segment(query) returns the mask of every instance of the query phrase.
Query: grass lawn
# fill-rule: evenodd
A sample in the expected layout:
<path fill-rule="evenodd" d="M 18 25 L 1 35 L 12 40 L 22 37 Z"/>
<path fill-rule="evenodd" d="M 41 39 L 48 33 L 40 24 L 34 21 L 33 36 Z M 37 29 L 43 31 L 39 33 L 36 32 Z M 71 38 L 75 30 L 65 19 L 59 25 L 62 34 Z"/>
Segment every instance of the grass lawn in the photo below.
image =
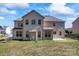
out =
<path fill-rule="evenodd" d="M 39 40 L 38 42 L 32 41 L 18 41 L 12 40 L 6 43 L 3 43 L 1 40 L 0 43 L 0 55 L 3 56 L 66 56 L 67 55 L 68 56 L 77 55 L 75 56 L 79 55 L 79 41 L 70 39 L 66 39 L 68 40 L 59 41 L 45 40 Z"/>

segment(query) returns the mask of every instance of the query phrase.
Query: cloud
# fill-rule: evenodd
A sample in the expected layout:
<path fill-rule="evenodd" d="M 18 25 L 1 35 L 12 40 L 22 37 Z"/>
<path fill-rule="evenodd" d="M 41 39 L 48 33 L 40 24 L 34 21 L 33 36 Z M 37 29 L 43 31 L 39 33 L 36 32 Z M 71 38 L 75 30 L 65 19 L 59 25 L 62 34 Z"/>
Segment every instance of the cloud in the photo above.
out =
<path fill-rule="evenodd" d="M 9 6 L 16 6 L 16 3 L 4 3 L 4 5 Z"/>
<path fill-rule="evenodd" d="M 75 10 L 69 7 L 65 6 L 67 4 L 65 3 L 54 3 L 50 5 L 47 9 L 52 12 L 53 11 L 58 12 L 56 13 L 67 14 L 74 14 L 75 12 Z"/>
<path fill-rule="evenodd" d="M 29 4 L 27 3 L 20 3 L 19 6 L 24 8 L 29 6 Z"/>
<path fill-rule="evenodd" d="M 5 19 L 5 17 L 1 16 L 0 15 L 0 20 Z"/>
<path fill-rule="evenodd" d="M 16 14 L 16 11 L 14 10 L 9 10 L 6 8 L 0 8 L 0 13 L 4 13 L 11 14 Z"/>
<path fill-rule="evenodd" d="M 66 3 L 54 3 L 50 5 L 48 5 L 50 6 L 46 8 L 48 11 L 54 15 L 59 17 L 63 19 L 64 21 L 65 19 L 65 28 L 72 28 L 72 23 L 78 16 L 79 18 L 79 12 L 76 12 L 76 9 L 73 9 L 67 6 Z M 63 16 L 60 16 L 61 15 Z"/>
<path fill-rule="evenodd" d="M 25 8 L 29 6 L 29 4 L 27 3 L 6 3 L 5 6 L 8 7 L 13 7 L 17 6 L 23 8 Z"/>
<path fill-rule="evenodd" d="M 65 20 L 65 27 L 68 28 L 72 28 L 72 22 L 77 18 L 73 17 L 74 18 L 69 17 L 63 20 Z"/>
<path fill-rule="evenodd" d="M 15 15 L 16 14 L 16 10 L 12 9 L 14 8 L 21 7 L 21 8 L 25 8 L 29 6 L 29 4 L 27 3 L 5 3 L 1 4 L 2 6 L 2 8 L 0 8 L 0 13 L 4 13 L 11 14 Z"/>

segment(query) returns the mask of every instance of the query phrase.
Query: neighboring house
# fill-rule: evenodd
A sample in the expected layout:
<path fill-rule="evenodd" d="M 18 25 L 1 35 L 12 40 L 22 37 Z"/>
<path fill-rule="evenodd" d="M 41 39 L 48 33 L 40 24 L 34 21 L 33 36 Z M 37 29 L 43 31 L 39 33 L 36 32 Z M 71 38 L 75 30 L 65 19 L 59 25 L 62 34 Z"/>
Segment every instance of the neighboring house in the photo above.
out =
<path fill-rule="evenodd" d="M 17 20 L 14 20 L 14 27 L 12 32 L 13 34 L 13 38 L 16 39 L 30 40 L 34 39 L 38 40 L 36 39 L 44 39 L 49 38 L 54 40 L 55 39 L 59 39 L 64 37 L 64 23 L 66 23 L 62 20 L 52 16 L 43 16 L 36 11 L 34 10 L 32 10 L 32 11 L 28 13 L 21 18 Z"/>
<path fill-rule="evenodd" d="M 6 26 L 0 26 L 0 40 L 3 39 L 5 39 L 6 31 Z"/>
<path fill-rule="evenodd" d="M 79 31 L 79 17 L 74 21 L 73 21 L 72 25 L 73 23 L 73 33 L 78 33 Z"/>

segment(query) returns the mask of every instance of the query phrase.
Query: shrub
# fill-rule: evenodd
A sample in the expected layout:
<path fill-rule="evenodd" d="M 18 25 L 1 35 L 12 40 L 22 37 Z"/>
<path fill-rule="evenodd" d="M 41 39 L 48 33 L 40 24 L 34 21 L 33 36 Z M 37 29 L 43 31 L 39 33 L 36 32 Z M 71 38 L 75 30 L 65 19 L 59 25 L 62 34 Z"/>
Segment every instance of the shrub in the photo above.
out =
<path fill-rule="evenodd" d="M 72 31 L 65 30 L 65 33 L 69 34 L 67 35 L 72 34 Z"/>
<path fill-rule="evenodd" d="M 70 38 L 79 39 L 79 33 L 74 33 L 66 35 L 66 37 Z"/>

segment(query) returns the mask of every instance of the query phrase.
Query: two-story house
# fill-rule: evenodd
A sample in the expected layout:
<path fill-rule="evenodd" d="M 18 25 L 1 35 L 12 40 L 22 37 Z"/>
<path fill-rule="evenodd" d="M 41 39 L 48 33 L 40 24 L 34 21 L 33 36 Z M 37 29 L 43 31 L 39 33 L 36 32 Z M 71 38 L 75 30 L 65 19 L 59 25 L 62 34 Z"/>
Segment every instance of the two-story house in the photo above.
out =
<path fill-rule="evenodd" d="M 73 24 L 72 22 L 73 26 L 72 28 L 73 32 L 74 33 L 78 33 L 79 31 L 79 16 L 74 22 L 73 20 Z"/>
<path fill-rule="evenodd" d="M 40 39 L 44 39 L 49 38 L 54 40 L 55 39 L 59 39 L 64 37 L 64 23 L 66 23 L 62 20 L 52 16 L 43 16 L 36 11 L 34 10 L 32 10 L 32 11 L 26 14 L 21 18 L 17 20 L 14 20 L 13 36 L 14 39 L 21 39 L 26 40 L 30 40 L 37 39 L 35 40 Z"/>
<path fill-rule="evenodd" d="M 7 26 L 0 26 L 0 40 L 5 39 L 6 31 Z"/>

